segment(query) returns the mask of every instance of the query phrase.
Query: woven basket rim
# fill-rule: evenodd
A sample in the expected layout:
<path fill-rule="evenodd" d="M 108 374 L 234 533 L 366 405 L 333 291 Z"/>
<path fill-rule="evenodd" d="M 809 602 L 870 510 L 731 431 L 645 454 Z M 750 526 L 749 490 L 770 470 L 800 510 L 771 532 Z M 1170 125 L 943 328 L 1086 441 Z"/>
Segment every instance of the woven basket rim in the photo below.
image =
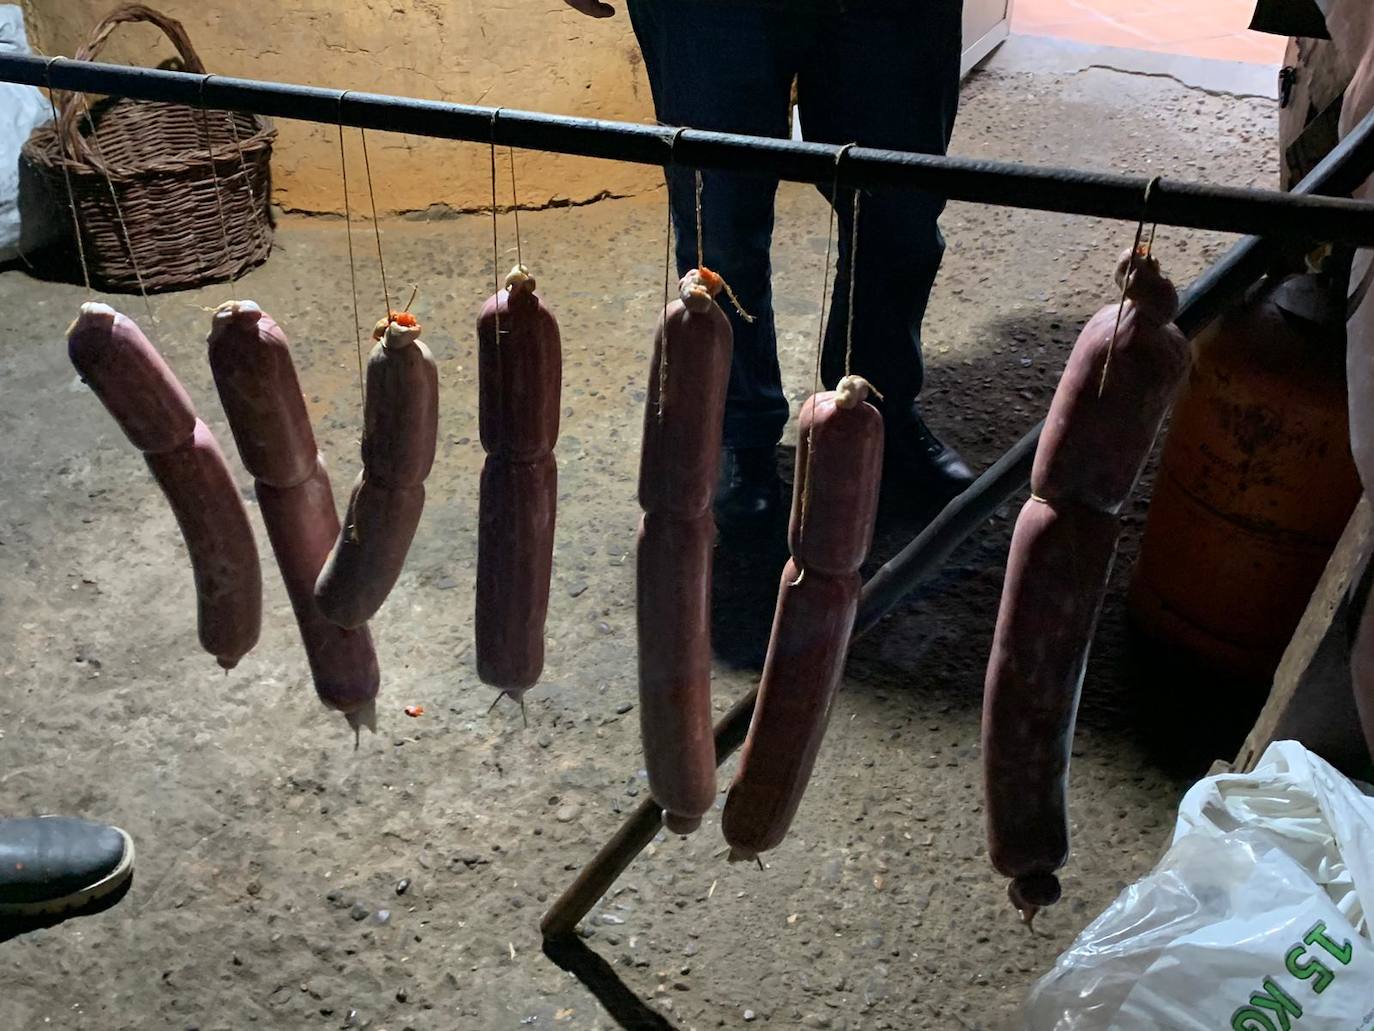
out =
<path fill-rule="evenodd" d="M 56 126 L 49 122 L 33 131 L 21 149 L 25 155 L 35 166 L 79 174 L 91 174 L 123 181 L 159 174 L 188 172 L 208 169 L 230 160 L 237 162 L 241 150 L 245 161 L 263 151 L 270 151 L 278 133 L 276 127 L 267 119 L 254 116 L 260 128 L 251 135 L 240 140 L 237 146 L 227 145 L 207 150 L 188 151 L 135 165 L 104 165 L 62 153 Z"/>

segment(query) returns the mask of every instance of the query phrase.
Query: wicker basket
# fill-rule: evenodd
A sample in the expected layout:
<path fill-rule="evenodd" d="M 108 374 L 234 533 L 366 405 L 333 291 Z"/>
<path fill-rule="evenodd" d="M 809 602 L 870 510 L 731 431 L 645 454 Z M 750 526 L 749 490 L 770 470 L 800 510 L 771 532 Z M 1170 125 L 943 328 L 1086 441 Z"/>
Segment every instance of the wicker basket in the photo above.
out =
<path fill-rule="evenodd" d="M 265 260 L 271 250 L 273 230 L 270 208 L 270 155 L 276 132 L 266 120 L 249 115 L 113 97 L 87 107 L 78 94 L 65 94 L 59 99 L 57 120 L 33 132 L 22 151 L 31 172 L 66 215 L 69 181 L 91 280 L 106 289 L 158 291 L 185 288 L 234 277 Z M 94 61 L 118 24 L 144 21 L 159 27 L 175 45 L 185 71 L 202 75 L 206 71 L 180 23 L 141 4 L 121 5 L 97 26 L 87 44 L 77 52 L 77 60 Z"/>

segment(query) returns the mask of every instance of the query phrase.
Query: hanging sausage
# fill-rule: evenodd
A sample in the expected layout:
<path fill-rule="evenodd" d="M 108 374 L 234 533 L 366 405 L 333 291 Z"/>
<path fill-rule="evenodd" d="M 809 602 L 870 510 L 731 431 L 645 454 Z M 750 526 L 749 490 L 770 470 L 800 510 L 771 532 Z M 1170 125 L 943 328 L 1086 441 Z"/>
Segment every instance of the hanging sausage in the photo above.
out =
<path fill-rule="evenodd" d="M 1146 247 L 1122 256 L 1115 273 L 1125 298 L 1098 311 L 1080 333 L 1054 395 L 1036 453 L 1031 480 L 1032 494 L 1017 519 L 985 682 L 983 745 L 989 852 L 994 867 L 1010 879 L 1009 896 L 1026 921 L 1060 897 L 1056 872 L 1068 858 L 1067 788 L 1071 745 L 1080 689 L 1119 534 L 1119 512 L 1136 481 L 1188 364 L 1188 343 L 1172 322 L 1179 298 Z"/>
<path fill-rule="evenodd" d="M 481 476 L 475 621 L 477 675 L 486 683 L 517 700 L 538 681 L 544 665 L 544 636 L 550 590 L 557 494 L 557 463 L 553 451 L 559 431 L 562 361 L 558 322 L 535 291 L 535 279 L 519 264 L 507 277 L 504 288 L 485 301 L 477 321 L 479 352 L 479 435 L 487 455 Z"/>
<path fill-rule="evenodd" d="M 872 545 L 881 476 L 883 441 L 882 417 L 867 401 L 871 388 L 860 376 L 846 375 L 834 390 L 815 394 L 804 404 L 800 418 L 789 540 L 791 558 L 783 570 L 772 632 L 755 708 L 735 779 L 728 794 L 721 823 L 732 860 L 751 859 L 783 841 L 808 784 L 841 679 L 862 585 L 859 570 Z"/>
<path fill-rule="evenodd" d="M 371 637 L 366 625 L 346 630 L 325 619 L 313 598 L 316 580 L 340 528 L 327 470 L 318 451 L 285 334 L 253 301 L 229 301 L 215 310 L 208 340 L 209 359 L 216 386 L 244 464 L 255 479 L 255 489 L 262 515 L 298 624 L 318 696 L 327 705 L 342 712 L 356 733 L 363 725 L 375 730 L 375 700 L 379 687 L 379 669 Z"/>
<path fill-rule="evenodd" d="M 159 353 L 132 320 L 104 303 L 86 302 L 67 333 L 69 359 L 131 441 L 139 449 L 172 508 L 188 550 L 197 591 L 199 639 L 225 670 L 231 669 L 258 641 L 261 619 L 261 572 L 258 554 L 245 506 L 212 433 L 196 416 L 189 396 Z"/>
<path fill-rule="evenodd" d="M 1374 499 L 1374 249 L 1364 248 L 1356 253 L 1351 276 L 1351 307 L 1353 312 L 1347 326 L 1347 379 L 1349 394 L 1351 449 L 1367 498 Z M 1345 136 L 1374 109 L 1374 6 L 1353 1 L 1331 5 L 1326 17 L 1333 43 L 1356 69 L 1343 103 L 1340 118 L 1340 135 Z M 1370 755 L 1374 757 L 1374 592 L 1370 594 L 1362 614 L 1352 657 L 1353 686 Z M 1355 199 L 1374 200 L 1374 176 L 1353 191 Z"/>
<path fill-rule="evenodd" d="M 638 536 L 636 577 L 639 692 L 643 749 L 651 793 L 663 810 L 665 827 L 683 835 L 695 830 L 716 796 L 715 757 L 711 711 L 710 586 L 714 523 L 712 507 L 719 466 L 724 407 L 733 341 L 731 325 L 715 299 L 724 286 L 720 277 L 704 267 L 689 271 L 679 284 L 680 297 L 667 305 L 656 329 L 645 414 L 638 494 L 643 513 Z"/>
<path fill-rule="evenodd" d="M 421 329 L 413 315 L 402 311 L 379 323 L 374 333 L 375 344 L 367 362 L 362 449 L 363 468 L 354 484 L 342 527 L 314 585 L 315 602 L 323 615 L 341 628 L 362 626 L 377 612 L 400 576 L 424 506 L 426 478 L 431 470 L 436 450 L 438 414 L 438 376 L 433 356 L 419 337 Z"/>

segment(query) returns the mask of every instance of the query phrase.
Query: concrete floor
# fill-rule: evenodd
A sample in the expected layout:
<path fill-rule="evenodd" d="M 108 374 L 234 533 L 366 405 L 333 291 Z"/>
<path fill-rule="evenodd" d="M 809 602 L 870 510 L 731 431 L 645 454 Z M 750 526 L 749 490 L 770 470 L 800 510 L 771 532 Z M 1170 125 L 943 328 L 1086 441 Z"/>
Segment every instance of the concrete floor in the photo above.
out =
<path fill-rule="evenodd" d="M 316 703 L 276 569 L 265 562 L 266 618 L 261 645 L 227 678 L 196 646 L 191 582 L 175 525 L 140 460 L 69 367 L 60 341 L 84 290 L 0 273 L 0 303 L 13 315 L 0 330 L 0 812 L 69 812 L 118 821 L 138 839 L 139 869 L 130 896 L 107 913 L 13 938 L 0 948 L 0 1028 L 277 1028 L 470 1029 L 656 1027 L 1011 1028 L 1028 986 L 1122 886 L 1154 863 L 1188 777 L 1143 726 L 1122 629 L 1121 598 L 1144 506 L 1137 500 L 1086 685 L 1073 771 L 1075 850 L 1064 876 L 1065 900 L 1025 933 L 985 859 L 977 736 L 982 677 L 1013 510 L 1008 508 L 854 650 L 826 746 L 793 833 L 760 870 L 725 864 L 715 817 L 690 839 L 661 839 L 633 866 L 587 926 L 580 980 L 541 954 L 537 917 L 643 794 L 635 703 L 633 592 L 634 484 L 647 352 L 663 285 L 661 196 L 525 214 L 523 248 L 563 326 L 565 373 L 559 520 L 545 683 L 530 695 L 529 729 L 475 680 L 470 649 L 478 447 L 472 323 L 491 282 L 490 222 L 480 217 L 384 225 L 390 280 L 420 285 L 416 307 L 442 371 L 441 443 L 425 516 L 401 582 L 373 624 L 384 673 L 380 731 L 355 750 L 341 719 Z M 982 466 L 1041 416 L 1079 324 L 1111 295 L 1110 268 L 1133 226 L 954 204 L 943 221 L 950 247 L 927 325 L 929 419 Z M 1276 182 L 1273 105 L 1107 70 L 1012 72 L 992 68 L 969 81 L 954 148 L 958 153 L 1255 185 Z M 203 357 L 205 308 L 232 294 L 257 299 L 289 333 L 320 441 L 341 493 L 357 463 L 358 407 L 342 223 L 288 220 L 271 261 L 236 285 L 154 298 L 154 337 L 223 441 L 229 440 Z M 827 222 L 815 191 L 792 186 L 781 191 L 775 265 L 785 379 L 798 404 L 809 388 Z M 722 710 L 753 683 L 771 612 L 779 555 L 718 558 L 716 700 Z M 1213 235 L 1161 229 L 1156 253 L 1183 283 L 1226 246 Z M 875 559 L 887 558 L 911 532 L 898 526 L 880 533 Z M 366 301 L 377 292 L 373 270 L 359 263 Z M 147 325 L 138 299 L 119 303 Z"/>

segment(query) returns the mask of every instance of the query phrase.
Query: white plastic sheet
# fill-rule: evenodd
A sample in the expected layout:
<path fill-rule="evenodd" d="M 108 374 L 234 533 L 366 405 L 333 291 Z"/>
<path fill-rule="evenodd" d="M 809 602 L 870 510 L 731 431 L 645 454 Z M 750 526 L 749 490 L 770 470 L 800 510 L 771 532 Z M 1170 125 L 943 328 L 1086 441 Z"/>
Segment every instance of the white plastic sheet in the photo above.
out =
<path fill-rule="evenodd" d="M 17 257 L 20 237 L 19 188 L 19 167 L 20 151 L 32 130 L 50 119 L 50 107 L 44 95 L 35 87 L 0 82 L 0 261 Z M 21 7 L 14 5 L 0 5 L 0 52 L 26 54 L 30 52 L 25 31 Z"/>
<path fill-rule="evenodd" d="M 1369 923 L 1374 909 L 1374 798 L 1293 741 L 1271 744 L 1252 773 L 1208 777 L 1189 790 L 1181 805 L 1172 846 L 1153 872 L 1124 891 L 1079 937 L 1031 993 L 1024 1024 L 1029 1031 L 1123 1031 L 1134 1029 L 1269 1031 L 1374 1031 L 1374 944 Z"/>

